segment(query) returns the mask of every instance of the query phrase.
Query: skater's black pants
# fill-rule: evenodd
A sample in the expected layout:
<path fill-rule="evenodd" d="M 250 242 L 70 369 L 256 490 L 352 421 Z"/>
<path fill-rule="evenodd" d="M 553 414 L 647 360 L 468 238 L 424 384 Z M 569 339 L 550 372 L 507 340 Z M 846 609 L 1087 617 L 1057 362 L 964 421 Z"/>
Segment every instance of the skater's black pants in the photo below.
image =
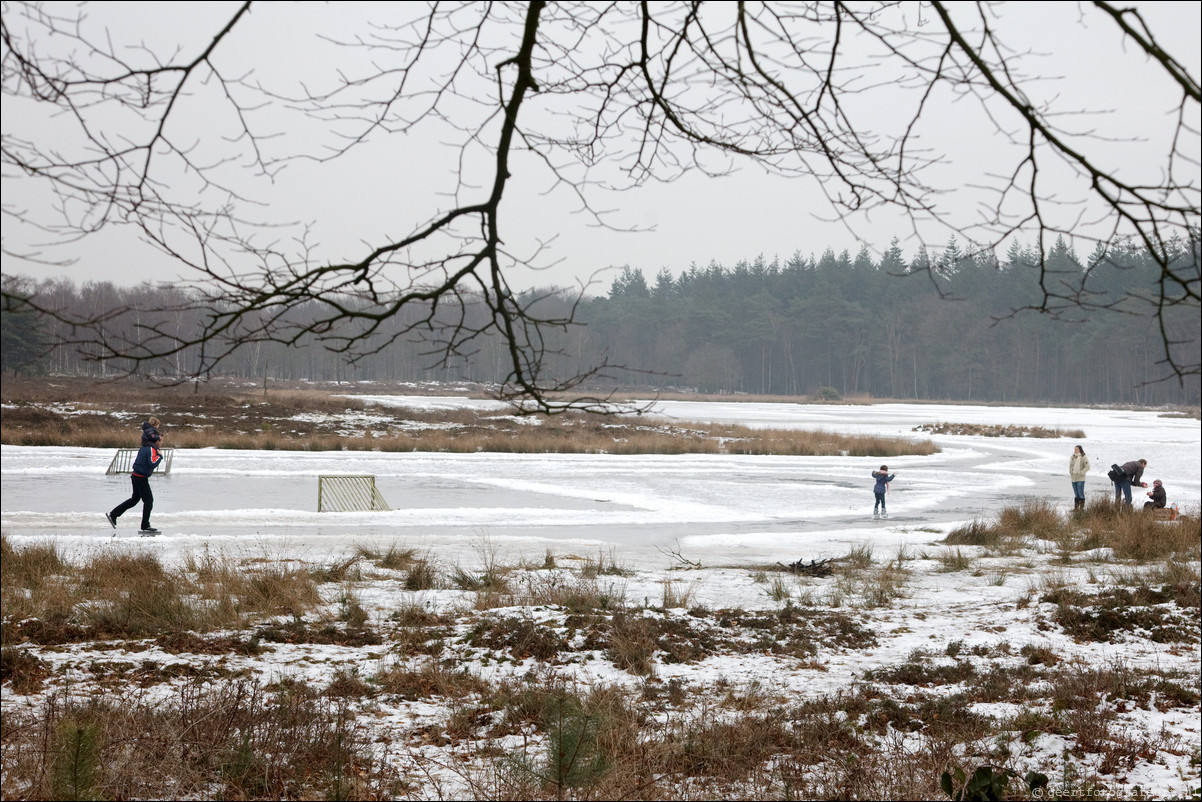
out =
<path fill-rule="evenodd" d="M 125 512 L 135 506 L 141 501 L 143 503 L 141 529 L 150 529 L 150 515 L 153 508 L 153 496 L 150 486 L 149 478 L 135 475 L 131 475 L 132 485 L 132 496 L 127 500 L 112 510 L 111 515 L 114 520 L 118 518 Z"/>
<path fill-rule="evenodd" d="M 879 509 L 881 512 L 885 512 L 886 502 L 886 497 L 884 493 L 874 493 L 875 498 L 874 513 Z"/>

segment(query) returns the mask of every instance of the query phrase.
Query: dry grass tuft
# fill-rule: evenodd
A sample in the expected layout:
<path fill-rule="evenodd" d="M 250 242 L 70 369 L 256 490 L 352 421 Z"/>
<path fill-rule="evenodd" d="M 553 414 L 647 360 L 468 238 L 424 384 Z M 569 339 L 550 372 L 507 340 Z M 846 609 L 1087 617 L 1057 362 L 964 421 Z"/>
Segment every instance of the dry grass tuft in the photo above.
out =
<path fill-rule="evenodd" d="M 996 527 L 980 519 L 975 519 L 969 523 L 959 526 L 950 531 L 943 542 L 948 545 L 957 546 L 976 546 L 987 547 L 996 545 L 1000 541 L 1000 536 Z"/>
<path fill-rule="evenodd" d="M 273 564 L 241 568 L 228 559 L 208 553 L 191 556 L 179 570 L 168 570 L 155 555 L 114 549 L 97 551 L 77 566 L 68 561 L 54 547 L 36 543 L 18 549 L 4 539 L 3 547 L 3 645 L 7 646 L 30 640 L 44 645 L 101 638 L 147 638 L 184 632 L 205 632 L 247 624 L 254 617 L 277 615 L 301 616 L 321 604 L 315 576 L 339 572 L 340 565 L 313 572 Z"/>
<path fill-rule="evenodd" d="M 308 571 L 281 566 L 267 565 L 245 574 L 245 602 L 247 611 L 272 615 L 302 616 L 322 601 L 314 578 Z"/>
<path fill-rule="evenodd" d="M 1105 502 L 1089 505 L 1081 524 L 1089 543 L 1112 548 L 1116 557 L 1143 562 L 1165 558 L 1177 554 L 1197 554 L 1202 537 L 1202 529 L 1197 511 L 1187 511 L 1174 522 L 1161 522 L 1140 510 L 1125 510 Z"/>
<path fill-rule="evenodd" d="M 412 571 L 421 561 L 416 555 L 416 550 L 412 548 L 403 548 L 394 544 L 389 546 L 388 550 L 377 557 L 373 557 L 378 567 L 390 570 L 407 570 Z"/>
<path fill-rule="evenodd" d="M 936 558 L 940 564 L 940 572 L 959 572 L 971 570 L 976 560 L 971 555 L 965 554 L 961 548 L 958 547 L 954 549 L 944 549 Z"/>
<path fill-rule="evenodd" d="M 61 573 L 66 569 L 67 564 L 58 546 L 51 542 L 29 544 L 22 549 L 15 549 L 7 537 L 0 534 L 0 578 L 5 586 L 14 583 L 27 587 L 40 584 L 50 577 Z"/>
<path fill-rule="evenodd" d="M 1179 556 L 1192 556 L 1197 560 L 1202 531 L 1197 510 L 1185 510 L 1176 521 L 1159 521 L 1141 509 L 1127 509 L 1115 505 L 1106 499 L 1095 499 L 1089 503 L 1081 517 L 1073 519 L 1079 539 L 1077 549 L 1111 547 L 1116 557 L 1144 562 Z"/>
<path fill-rule="evenodd" d="M 0 682 L 11 683 L 13 694 L 30 695 L 38 693 L 42 690 L 43 682 L 51 676 L 50 665 L 25 649 L 7 646 L 0 650 Z"/>
<path fill-rule="evenodd" d="M 837 575 L 833 586 L 825 601 L 829 606 L 840 606 L 845 603 L 865 609 L 874 609 L 889 606 L 894 600 L 905 596 L 905 585 L 910 576 L 910 571 L 903 567 L 904 560 L 900 558 L 874 567 L 871 561 L 871 548 L 865 548 L 842 565 Z"/>
<path fill-rule="evenodd" d="M 956 423 L 930 423 L 917 426 L 912 430 L 944 435 L 960 435 L 1046 439 L 1063 438 L 1085 439 L 1085 432 L 1080 429 L 1065 429 L 1057 427 L 1050 428 L 1038 426 L 999 425 Z"/>
<path fill-rule="evenodd" d="M 489 684 L 462 669 L 457 670 L 430 656 L 416 665 L 397 663 L 384 668 L 372 679 L 382 692 L 412 701 L 436 698 L 451 699 L 462 699 L 483 694 L 490 690 Z"/>
<path fill-rule="evenodd" d="M 599 551 L 595 561 L 590 558 L 586 559 L 581 569 L 582 576 L 592 579 L 601 576 L 612 576 L 621 577 L 628 576 L 632 573 L 617 561 L 615 553 L 611 548 L 607 563 L 605 553 Z"/>
<path fill-rule="evenodd" d="M 1126 510 L 1103 499 L 1093 500 L 1081 513 L 1062 513 L 1052 503 L 1041 500 L 1028 500 L 1017 506 L 1003 508 L 993 521 L 976 520 L 952 530 L 943 542 L 950 546 L 981 546 L 1004 553 L 1012 553 L 1024 547 L 1031 538 L 1053 541 L 1071 559 L 1071 552 L 1110 547 L 1117 558 L 1133 560 L 1140 563 L 1168 558 L 1174 555 L 1198 555 L 1202 532 L 1196 511 L 1188 511 L 1173 522 L 1161 522 L 1140 510 Z"/>
<path fill-rule="evenodd" d="M 286 684 L 269 691 L 245 679 L 216 683 L 198 679 L 184 682 L 169 700 L 160 703 L 140 695 L 77 698 L 59 693 L 51 694 L 37 711 L 5 713 L 4 798 L 61 799 L 201 798 L 386 798 L 398 793 L 402 786 L 396 773 L 374 757 L 341 698 L 324 697 L 300 684 Z"/>
<path fill-rule="evenodd" d="M 405 590 L 416 591 L 436 589 L 441 586 L 441 579 L 433 563 L 429 560 L 421 559 L 415 561 L 409 568 L 404 581 Z"/>
<path fill-rule="evenodd" d="M 78 588 L 68 577 L 74 571 L 57 546 L 51 543 L 31 543 L 22 548 L 14 547 L 7 537 L 0 536 L 0 607 L 3 619 L 2 642 L 5 647 L 17 641 L 13 622 L 41 619 L 61 622 L 67 619 L 78 600 Z"/>
<path fill-rule="evenodd" d="M 82 613 L 83 620 L 101 637 L 143 638 L 169 632 L 210 629 L 213 625 L 204 605 L 199 605 L 191 598 L 190 587 L 166 571 L 157 557 L 151 554 L 117 553 L 98 553 L 84 565 L 81 572 L 83 594 L 92 601 Z"/>
<path fill-rule="evenodd" d="M 556 570 L 529 573 L 520 579 L 519 589 L 514 592 L 511 598 L 512 604 L 525 607 L 548 606 L 560 608 L 571 614 L 588 614 L 614 610 L 624 605 L 625 601 L 621 591 L 610 586 L 602 587 L 595 574 L 580 575 L 567 571 Z"/>
<path fill-rule="evenodd" d="M 1008 540 L 1017 541 L 1027 537 L 1033 537 L 1044 540 L 1057 540 L 1064 537 L 1067 527 L 1067 521 L 1050 501 L 1029 498 L 1016 507 L 1006 507 L 1001 510 L 997 524 L 1000 538 L 1003 542 Z"/>
<path fill-rule="evenodd" d="M 1004 552 L 1012 552 L 1023 548 L 1030 539 L 1061 540 L 1068 534 L 1067 522 L 1050 502 L 1029 498 L 1017 506 L 1004 507 L 993 522 L 989 522 L 978 519 L 952 530 L 942 542 L 951 546 L 979 546 Z"/>
<path fill-rule="evenodd" d="M 657 630 L 653 623 L 644 616 L 637 613 L 618 610 L 613 615 L 610 622 L 611 626 L 607 655 L 614 665 L 622 669 L 638 675 L 648 676 L 652 674 L 654 669 L 654 658 L 657 646 Z"/>

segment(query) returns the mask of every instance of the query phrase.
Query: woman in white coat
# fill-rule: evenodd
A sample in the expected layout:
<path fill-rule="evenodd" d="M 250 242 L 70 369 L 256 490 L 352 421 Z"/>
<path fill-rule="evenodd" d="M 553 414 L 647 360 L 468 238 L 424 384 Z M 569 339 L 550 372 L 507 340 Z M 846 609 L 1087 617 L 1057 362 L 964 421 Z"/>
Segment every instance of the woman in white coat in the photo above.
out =
<path fill-rule="evenodd" d="M 1070 459 L 1069 471 L 1074 494 L 1074 510 L 1083 509 L 1085 505 L 1085 494 L 1084 490 L 1086 475 L 1090 468 L 1090 463 L 1082 447 L 1077 444 Z"/>

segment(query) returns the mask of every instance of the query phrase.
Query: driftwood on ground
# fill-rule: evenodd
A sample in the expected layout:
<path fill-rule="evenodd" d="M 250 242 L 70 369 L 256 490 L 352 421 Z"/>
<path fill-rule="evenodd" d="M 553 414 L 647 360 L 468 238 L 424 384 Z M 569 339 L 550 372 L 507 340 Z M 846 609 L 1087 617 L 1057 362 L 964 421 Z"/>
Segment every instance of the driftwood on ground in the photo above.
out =
<path fill-rule="evenodd" d="M 833 570 L 830 564 L 834 561 L 832 557 L 821 560 L 811 560 L 808 564 L 802 559 L 790 564 L 786 565 L 779 563 L 784 569 L 793 574 L 798 575 L 821 577 L 829 576 Z"/>

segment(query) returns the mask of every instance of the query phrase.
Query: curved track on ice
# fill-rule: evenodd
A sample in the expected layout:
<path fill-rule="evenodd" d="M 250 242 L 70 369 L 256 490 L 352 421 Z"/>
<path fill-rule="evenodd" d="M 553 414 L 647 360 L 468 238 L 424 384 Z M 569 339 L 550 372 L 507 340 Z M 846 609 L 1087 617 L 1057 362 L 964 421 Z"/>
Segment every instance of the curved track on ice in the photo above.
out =
<path fill-rule="evenodd" d="M 612 551 L 629 564 L 665 562 L 664 551 L 677 550 L 708 565 L 821 557 L 845 553 L 850 542 L 928 542 L 950 527 L 1029 496 L 1069 504 L 1067 461 L 1074 441 L 940 436 L 941 454 L 887 460 L 897 477 L 889 496 L 890 519 L 874 522 L 871 472 L 881 459 L 842 457 L 656 456 L 200 451 L 178 452 L 172 475 L 155 479 L 157 539 L 137 538 L 137 510 L 129 512 L 117 533 L 167 553 L 207 547 L 309 555 L 344 552 L 351 544 L 401 543 L 447 554 L 493 549 L 540 558 L 545 550 L 591 556 Z M 1157 412 L 888 404 L 869 406 L 663 402 L 658 412 L 677 420 L 732 421 L 754 426 L 826 428 L 843 432 L 922 437 L 912 427 L 935 422 L 1022 424 L 1082 429 L 1093 466 L 1087 492 L 1109 493 L 1108 464 L 1145 456 L 1150 462 L 1147 479 L 1163 478 L 1172 500 L 1187 506 L 1199 504 L 1200 422 L 1162 417 Z M 128 478 L 103 476 L 112 452 L 106 449 L 3 447 L 2 527 L 9 537 L 54 537 L 83 547 L 113 534 L 101 514 L 129 492 Z M 392 512 L 316 514 L 318 474 L 372 473 Z"/>

